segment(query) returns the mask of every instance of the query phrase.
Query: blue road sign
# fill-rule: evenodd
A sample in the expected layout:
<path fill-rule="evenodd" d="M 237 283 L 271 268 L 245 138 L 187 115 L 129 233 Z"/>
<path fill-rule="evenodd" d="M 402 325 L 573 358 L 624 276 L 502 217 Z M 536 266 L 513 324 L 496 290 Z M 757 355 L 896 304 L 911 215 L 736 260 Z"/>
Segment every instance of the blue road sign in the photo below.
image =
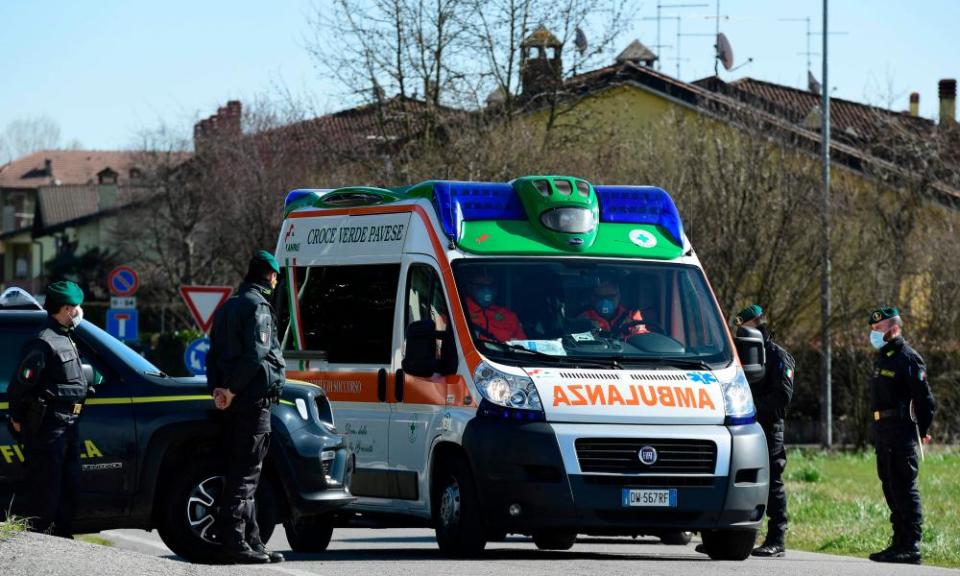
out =
<path fill-rule="evenodd" d="M 194 375 L 206 375 L 206 356 L 210 346 L 210 340 L 204 336 L 191 342 L 186 348 L 184 354 L 184 363 L 189 371 Z"/>
<path fill-rule="evenodd" d="M 106 329 L 109 334 L 121 341 L 135 341 L 139 339 L 138 328 L 138 313 L 137 309 L 108 309 L 106 316 Z"/>

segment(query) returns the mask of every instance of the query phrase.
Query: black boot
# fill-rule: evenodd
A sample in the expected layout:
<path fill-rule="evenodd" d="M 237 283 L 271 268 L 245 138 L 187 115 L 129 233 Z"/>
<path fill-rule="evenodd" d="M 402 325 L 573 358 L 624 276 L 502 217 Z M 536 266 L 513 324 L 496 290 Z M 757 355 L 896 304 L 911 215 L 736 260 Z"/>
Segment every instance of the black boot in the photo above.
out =
<path fill-rule="evenodd" d="M 785 549 L 782 543 L 768 541 L 756 548 L 751 552 L 751 556 L 758 557 L 781 557 L 785 556 Z"/>
<path fill-rule="evenodd" d="M 250 544 L 250 547 L 256 552 L 267 555 L 271 563 L 279 563 L 285 560 L 284 556 L 280 552 L 268 550 L 262 542 L 255 542 Z"/>
<path fill-rule="evenodd" d="M 243 543 L 232 545 L 226 545 L 222 548 L 221 557 L 222 562 L 226 564 L 265 564 L 270 562 L 270 557 L 266 554 L 255 550 L 244 542 Z"/>

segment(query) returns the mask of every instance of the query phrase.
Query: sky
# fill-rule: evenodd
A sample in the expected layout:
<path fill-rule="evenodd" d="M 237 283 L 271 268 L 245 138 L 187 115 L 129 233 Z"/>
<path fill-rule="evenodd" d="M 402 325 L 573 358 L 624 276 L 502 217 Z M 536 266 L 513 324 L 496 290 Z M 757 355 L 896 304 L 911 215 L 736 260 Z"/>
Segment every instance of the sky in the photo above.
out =
<path fill-rule="evenodd" d="M 121 0 L 69 1 L 0 0 L 0 132 L 11 121 L 47 115 L 60 125 L 62 144 L 78 142 L 86 149 L 122 149 L 136 146 L 139 134 L 162 124 L 189 128 L 197 118 L 208 116 L 230 99 L 250 100 L 277 94 L 280 87 L 322 111 L 333 111 L 350 105 L 343 98 L 344 89 L 323 76 L 306 48 L 312 33 L 308 21 L 325 0 L 167 0 L 160 2 Z M 830 29 L 843 33 L 829 36 L 830 80 L 833 96 L 906 110 L 910 91 L 920 92 L 921 115 L 935 119 L 938 111 L 937 80 L 960 77 L 960 0 L 831 0 Z M 811 17 L 811 30 L 821 31 L 821 0 L 720 0 L 721 29 L 730 39 L 737 65 L 752 57 L 754 62 L 721 75 L 726 81 L 746 76 L 797 87 L 806 87 L 806 24 L 782 19 Z M 713 74 L 712 36 L 681 36 L 681 79 L 689 81 Z M 682 34 L 713 34 L 716 0 L 702 0 L 708 7 L 670 8 L 670 4 L 698 4 L 701 0 L 660 0 L 663 16 L 679 16 Z M 610 59 L 634 38 L 655 47 L 657 1 L 640 1 Z M 661 20 L 663 71 L 675 76 L 677 19 Z M 813 56 L 814 75 L 821 79 L 820 55 Z M 813 51 L 820 52 L 821 36 L 811 37 Z"/>

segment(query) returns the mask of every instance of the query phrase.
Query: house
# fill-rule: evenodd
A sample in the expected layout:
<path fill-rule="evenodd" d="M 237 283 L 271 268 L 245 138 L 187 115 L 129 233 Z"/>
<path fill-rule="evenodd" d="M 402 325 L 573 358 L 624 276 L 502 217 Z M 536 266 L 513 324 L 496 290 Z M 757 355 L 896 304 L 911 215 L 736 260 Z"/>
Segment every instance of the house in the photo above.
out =
<path fill-rule="evenodd" d="M 71 150 L 48 150 L 37 152 L 14 160 L 0 167 L 0 206 L 2 210 L 2 224 L 0 228 L 0 287 L 20 286 L 33 292 L 41 290 L 46 281 L 46 265 L 62 254 L 81 254 L 90 248 L 109 246 L 109 227 L 104 220 L 124 203 L 125 191 L 136 185 L 144 176 L 137 164 L 137 152 Z"/>

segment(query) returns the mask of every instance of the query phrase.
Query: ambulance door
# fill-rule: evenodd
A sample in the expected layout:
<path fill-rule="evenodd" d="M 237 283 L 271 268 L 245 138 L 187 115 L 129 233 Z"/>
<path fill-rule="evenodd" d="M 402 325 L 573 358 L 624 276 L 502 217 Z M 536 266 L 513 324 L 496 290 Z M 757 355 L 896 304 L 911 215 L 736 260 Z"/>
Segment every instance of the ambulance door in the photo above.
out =
<path fill-rule="evenodd" d="M 322 387 L 332 403 L 336 426 L 357 458 L 350 492 L 360 498 L 355 508 L 391 508 L 390 503 L 378 499 L 391 499 L 397 496 L 388 470 L 390 403 L 388 392 L 394 343 L 394 319 L 401 267 L 399 263 L 297 267 L 285 278 L 288 298 L 299 305 L 289 313 L 281 312 L 281 318 L 289 318 L 284 336 L 284 351 L 289 379 L 303 380 Z"/>
<path fill-rule="evenodd" d="M 436 373 L 428 377 L 407 375 L 399 368 L 391 380 L 395 399 L 391 421 L 390 465 L 403 489 L 403 497 L 410 500 L 409 510 L 427 512 L 429 496 L 429 476 L 427 468 L 431 446 L 440 433 L 446 406 L 450 378 Z M 435 261 L 426 256 L 414 256 L 404 265 L 404 286 L 402 319 L 399 323 L 397 336 L 403 341 L 405 329 L 413 322 L 430 320 L 440 333 L 447 329 L 451 321 L 444 288 Z M 399 346 L 394 365 L 398 368 L 402 365 L 404 346 Z M 436 340 L 439 354 L 440 340 Z"/>

